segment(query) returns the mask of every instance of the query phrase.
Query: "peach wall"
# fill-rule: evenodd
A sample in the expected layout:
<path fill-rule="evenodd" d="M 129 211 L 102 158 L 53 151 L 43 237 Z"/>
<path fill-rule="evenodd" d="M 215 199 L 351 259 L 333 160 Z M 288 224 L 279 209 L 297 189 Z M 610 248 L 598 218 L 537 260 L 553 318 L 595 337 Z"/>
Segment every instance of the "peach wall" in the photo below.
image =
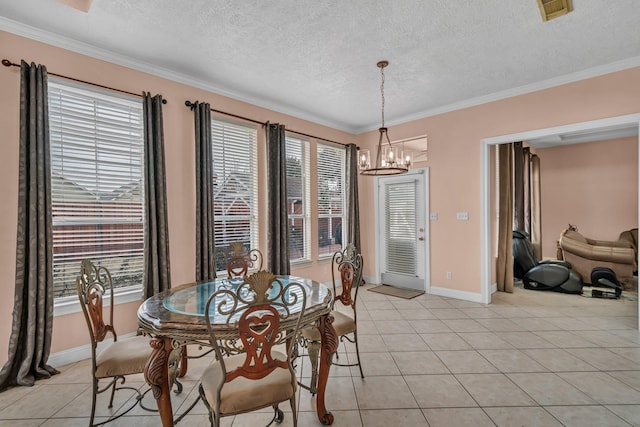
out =
<path fill-rule="evenodd" d="M 431 285 L 457 291 L 481 294 L 481 140 L 486 138 L 640 112 L 640 67 L 630 69 L 510 98 L 389 127 L 389 133 L 393 140 L 428 134 L 428 160 L 426 164 L 430 169 L 430 211 L 438 213 L 438 221 L 430 221 Z M 374 259 L 373 243 L 372 180 L 361 179 L 361 229 L 364 246 L 363 254 L 366 260 Z M 362 147 L 371 148 L 377 143 L 377 131 L 359 135 L 358 143 Z M 469 221 L 456 221 L 457 211 L 468 211 Z M 365 269 L 365 274 L 372 274 L 372 262 L 368 262 L 369 269 Z M 446 280 L 446 271 L 452 271 L 452 280 Z"/>
<path fill-rule="evenodd" d="M 8 33 L 0 31 L 0 44 L 3 48 L 2 57 L 18 63 L 21 59 L 47 65 L 48 71 L 136 93 L 147 91 L 153 94 L 160 93 L 169 101 L 163 108 L 165 139 L 171 267 L 171 278 L 174 285 L 194 281 L 195 231 L 195 194 L 193 113 L 183 105 L 186 99 L 210 103 L 214 108 L 259 120 L 283 123 L 290 129 L 345 143 L 353 142 L 354 136 L 337 130 L 218 95 L 213 93 L 109 63 Z M 0 293 L 5 296 L 0 299 L 0 364 L 5 362 L 11 326 L 15 277 L 15 241 L 16 237 L 19 121 L 19 68 L 1 68 L 0 73 L 0 128 L 2 132 L 3 154 L 0 158 L 0 187 L 4 201 L 0 206 L 0 250 L 4 256 L 0 258 Z M 87 334 L 81 313 L 55 317 L 51 352 L 56 352 L 86 344 Z M 314 261 L 304 265 L 292 266 L 292 272 L 325 282 L 330 280 L 330 264 L 325 261 Z M 137 329 L 135 313 L 139 302 L 117 306 L 116 314 L 121 320 L 117 331 L 121 336 Z M 266 183 L 265 139 L 264 131 L 258 128 L 259 158 L 259 183 Z M 259 224 L 261 249 L 266 249 L 266 215 L 261 215 Z M 266 212 L 268 202 L 262 186 L 259 192 L 259 213 Z M 312 173 L 312 201 L 316 183 Z M 317 258 L 317 248 L 312 248 L 312 260 Z M 315 141 L 311 142 L 311 150 L 315 151 Z M 311 230 L 317 234 L 317 225 Z"/>
<path fill-rule="evenodd" d="M 543 256 L 551 257 L 556 255 L 556 242 L 561 232 L 570 223 L 578 226 L 578 230 L 587 237 L 602 240 L 617 240 L 620 232 L 638 226 L 638 137 L 625 138 L 535 150 L 540 157 L 541 171 L 541 207 L 543 246 Z"/>

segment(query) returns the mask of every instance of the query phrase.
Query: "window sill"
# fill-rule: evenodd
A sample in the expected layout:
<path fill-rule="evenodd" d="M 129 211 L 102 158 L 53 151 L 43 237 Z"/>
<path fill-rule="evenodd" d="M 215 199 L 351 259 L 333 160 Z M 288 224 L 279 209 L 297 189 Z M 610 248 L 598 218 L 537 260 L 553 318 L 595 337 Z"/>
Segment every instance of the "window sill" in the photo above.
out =
<path fill-rule="evenodd" d="M 70 297 L 61 298 L 54 300 L 54 317 L 59 316 L 81 312 L 82 309 L 78 300 L 77 296 L 68 296 Z M 141 302 L 142 300 L 142 286 L 132 286 L 121 289 L 114 290 L 115 305 L 123 304 L 136 301 Z M 105 298 L 105 305 L 108 305 L 108 298 Z"/>

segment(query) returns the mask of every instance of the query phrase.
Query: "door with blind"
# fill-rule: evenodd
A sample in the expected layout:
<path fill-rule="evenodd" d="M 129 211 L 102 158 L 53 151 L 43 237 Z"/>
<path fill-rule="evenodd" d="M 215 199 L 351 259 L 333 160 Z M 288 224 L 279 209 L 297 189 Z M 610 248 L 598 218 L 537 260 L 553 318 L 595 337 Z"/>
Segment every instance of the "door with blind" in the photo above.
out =
<path fill-rule="evenodd" d="M 428 193 L 428 169 L 419 169 L 403 175 L 391 177 L 381 177 L 378 181 L 378 222 L 380 241 L 380 263 L 381 283 L 397 287 L 425 291 L 427 290 L 428 265 L 428 232 L 426 219 L 427 215 Z"/>

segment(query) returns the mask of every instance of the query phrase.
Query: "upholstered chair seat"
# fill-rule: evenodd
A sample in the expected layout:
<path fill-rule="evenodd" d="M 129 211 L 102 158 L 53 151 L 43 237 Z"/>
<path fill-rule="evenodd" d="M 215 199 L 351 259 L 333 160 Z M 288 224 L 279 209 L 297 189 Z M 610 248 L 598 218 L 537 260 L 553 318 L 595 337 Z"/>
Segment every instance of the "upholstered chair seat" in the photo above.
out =
<path fill-rule="evenodd" d="M 151 349 L 148 337 L 140 336 L 136 336 L 129 339 L 117 341 L 111 343 L 96 356 L 96 370 L 95 374 L 97 378 L 104 378 L 129 375 L 143 372 L 146 364 L 151 354 Z"/>
<path fill-rule="evenodd" d="M 333 310 L 330 315 L 334 317 L 334 321 L 332 324 L 337 336 L 341 336 L 352 333 L 356 331 L 356 322 L 352 317 L 342 312 L 335 310 Z M 308 327 L 301 330 L 302 335 L 309 340 L 316 341 L 320 341 L 321 338 L 318 329 L 314 327 Z"/>

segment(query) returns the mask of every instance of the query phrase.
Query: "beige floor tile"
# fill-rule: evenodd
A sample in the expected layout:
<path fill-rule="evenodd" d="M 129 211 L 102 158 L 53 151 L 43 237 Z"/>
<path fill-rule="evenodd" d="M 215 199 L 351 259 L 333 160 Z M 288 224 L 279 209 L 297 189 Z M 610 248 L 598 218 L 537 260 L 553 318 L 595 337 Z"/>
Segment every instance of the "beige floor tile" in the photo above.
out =
<path fill-rule="evenodd" d="M 359 410 L 347 411 L 330 410 L 334 417 L 334 421 L 331 427 L 363 427 Z M 316 412 L 299 412 L 298 419 L 298 427 L 313 426 L 320 426 L 321 424 L 317 416 Z"/>
<path fill-rule="evenodd" d="M 358 404 L 360 409 L 392 409 L 417 408 L 417 404 L 403 377 L 392 376 L 369 377 L 361 381 L 356 381 L 354 385 Z"/>
<path fill-rule="evenodd" d="M 596 347 L 597 345 L 569 331 L 537 331 L 535 334 L 560 348 L 577 348 Z"/>
<path fill-rule="evenodd" d="M 405 320 L 417 320 L 432 319 L 436 319 L 435 315 L 432 314 L 428 309 L 424 308 L 419 308 L 421 309 L 416 309 L 400 310 L 401 317 Z"/>
<path fill-rule="evenodd" d="M 18 426 L 25 427 L 30 427 L 45 426 L 49 427 L 56 426 L 64 427 L 68 424 L 62 424 L 55 420 L 39 419 L 22 419 L 20 420 L 0 420 L 0 427 L 14 427 Z M 79 420 L 83 421 L 82 427 L 88 425 L 88 419 L 83 420 L 81 419 Z M 80 427 L 80 424 L 77 425 Z"/>
<path fill-rule="evenodd" d="M 554 372 L 577 371 L 596 371 L 597 369 L 581 359 L 574 356 L 563 349 L 559 349 L 525 349 L 521 351 L 526 354 L 543 366 L 549 370 Z"/>
<path fill-rule="evenodd" d="M 574 348 L 570 348 L 565 350 L 600 370 L 640 370 L 640 364 L 636 363 L 605 348 L 584 348 L 578 349 Z"/>
<path fill-rule="evenodd" d="M 619 336 L 613 334 L 609 331 L 591 330 L 585 331 L 572 331 L 577 335 L 581 337 L 602 347 L 633 347 L 636 349 L 640 350 L 637 344 L 631 342 Z"/>
<path fill-rule="evenodd" d="M 399 333 L 397 334 L 381 334 L 383 340 L 388 351 L 428 351 L 429 347 L 417 333 Z"/>
<path fill-rule="evenodd" d="M 477 321 L 489 331 L 498 332 L 506 332 L 521 331 L 525 331 L 525 328 L 518 323 L 521 321 L 514 321 L 509 319 L 495 318 L 490 318 L 486 319 L 478 319 Z"/>
<path fill-rule="evenodd" d="M 640 371 L 606 371 L 607 374 L 617 379 L 630 386 L 637 390 L 640 390 Z"/>
<path fill-rule="evenodd" d="M 640 365 L 640 347 L 624 347 L 622 348 L 610 347 L 607 349 L 634 362 Z M 608 347 L 607 345 L 603 347 Z"/>
<path fill-rule="evenodd" d="M 602 372 L 566 372 L 564 373 L 558 373 L 559 376 L 601 404 L 608 404 L 612 405 L 623 404 L 637 404 L 640 400 L 640 392 L 628 386 L 622 382 Z"/>
<path fill-rule="evenodd" d="M 631 425 L 625 421 L 614 413 L 602 406 L 552 406 L 544 408 L 562 423 L 565 427 L 582 427 L 587 426 L 610 427 L 627 427 Z"/>
<path fill-rule="evenodd" d="M 359 349 L 360 353 L 375 352 L 387 352 L 386 346 L 381 336 L 376 334 L 359 334 L 358 337 Z M 345 346 L 348 352 L 355 352 L 355 345 L 351 343 L 345 343 Z"/>
<path fill-rule="evenodd" d="M 477 403 L 453 375 L 448 374 L 446 375 L 414 375 L 406 376 L 405 379 L 418 404 L 422 408 L 442 408 L 446 407 L 450 408 L 459 407 L 478 407 Z"/>
<path fill-rule="evenodd" d="M 630 424 L 634 426 L 640 426 L 640 405 L 608 405 L 605 407 L 620 417 Z"/>
<path fill-rule="evenodd" d="M 439 298 L 432 298 L 428 299 L 420 299 L 419 301 L 422 306 L 428 309 L 441 309 L 454 308 L 448 301 L 447 299 Z"/>
<path fill-rule="evenodd" d="M 368 427 L 408 426 L 417 427 L 429 427 L 424 415 L 419 409 L 388 409 L 384 410 L 365 410 L 361 411 L 362 425 Z"/>
<path fill-rule="evenodd" d="M 504 373 L 515 372 L 544 372 L 548 371 L 547 369 L 521 351 L 516 349 L 512 350 L 479 350 L 477 351 L 493 364 L 499 371 Z"/>
<path fill-rule="evenodd" d="M 412 299 L 390 298 L 390 302 L 394 308 L 400 311 L 405 310 L 413 310 L 424 309 L 424 308 L 419 301 Z"/>
<path fill-rule="evenodd" d="M 0 411 L 0 419 L 4 420 L 11 419 L 40 418 L 47 418 L 51 417 L 81 394 L 86 394 L 90 387 L 84 384 L 52 384 L 40 386 L 25 397 L 14 402 Z"/>
<path fill-rule="evenodd" d="M 450 319 L 446 321 L 447 326 L 453 331 L 457 333 L 476 332 L 486 332 L 489 330 L 487 328 L 477 321 L 472 319 Z"/>
<path fill-rule="evenodd" d="M 440 350 L 469 350 L 473 348 L 456 333 L 433 333 L 431 334 L 419 334 L 427 344 L 431 350 L 435 351 Z"/>
<path fill-rule="evenodd" d="M 522 319 L 519 323 L 526 331 L 530 331 L 534 332 L 541 331 L 553 331 L 560 330 L 560 328 L 548 321 L 543 318 L 531 318 L 527 317 Z"/>
<path fill-rule="evenodd" d="M 453 332 L 442 320 L 432 319 L 426 319 L 424 320 L 410 320 L 409 323 L 415 332 L 422 334 L 423 333 L 434 333 Z"/>
<path fill-rule="evenodd" d="M 474 350 L 462 350 L 460 351 L 437 351 L 436 354 L 452 373 L 495 373 L 499 370 L 480 354 Z"/>
<path fill-rule="evenodd" d="M 499 337 L 496 333 L 490 332 L 471 332 L 467 333 L 459 333 L 459 336 L 472 346 L 475 349 L 513 349 L 513 346 Z"/>
<path fill-rule="evenodd" d="M 478 375 L 463 374 L 455 376 L 465 388 L 478 403 L 481 406 L 534 406 L 535 402 L 506 376 L 502 374 L 486 374 Z"/>
<path fill-rule="evenodd" d="M 448 427 L 452 426 L 461 427 L 491 427 L 495 425 L 482 409 L 478 408 L 443 408 L 439 409 L 424 409 L 423 411 L 429 423 L 430 427 Z"/>
<path fill-rule="evenodd" d="M 530 427 L 562 427 L 562 424 L 551 415 L 550 415 L 544 408 L 538 407 L 491 407 L 484 410 L 498 427 L 511 427 L 515 426 Z"/>
<path fill-rule="evenodd" d="M 332 378 L 328 381 L 327 388 L 325 392 L 325 407 L 331 411 L 336 410 L 357 410 L 358 408 L 354 386 L 354 379 L 345 377 Z M 298 405 L 299 411 L 316 411 L 316 396 L 312 396 L 307 390 L 301 390 Z M 357 384 L 363 381 L 358 378 L 355 382 Z M 370 377 L 374 379 L 379 377 Z M 370 379 L 366 378 L 367 382 Z"/>
<path fill-rule="evenodd" d="M 576 388 L 554 373 L 521 373 L 519 374 L 507 374 L 508 377 L 539 404 L 543 406 L 548 405 L 585 405 L 598 404 L 594 400 Z"/>
<path fill-rule="evenodd" d="M 487 308 L 489 306 L 484 306 L 480 308 L 460 308 L 468 317 L 476 319 L 500 318 L 501 316 Z"/>
<path fill-rule="evenodd" d="M 375 325 L 377 329 L 381 335 L 386 334 L 404 334 L 414 332 L 410 325 L 408 321 L 404 320 L 374 320 Z"/>
<path fill-rule="evenodd" d="M 392 307 L 392 309 L 379 310 L 368 310 L 369 315 L 372 320 L 377 324 L 381 321 L 386 321 L 401 320 L 402 318 L 399 312 Z"/>
<path fill-rule="evenodd" d="M 395 352 L 391 353 L 402 375 L 440 374 L 448 374 L 449 370 L 433 352 L 425 351 L 420 352 Z"/>
<path fill-rule="evenodd" d="M 467 319 L 470 317 L 466 313 L 459 309 L 455 308 L 450 308 L 442 309 L 438 308 L 430 309 L 431 313 L 437 318 L 442 320 L 449 319 Z"/>
<path fill-rule="evenodd" d="M 375 325 L 375 322 L 371 320 L 362 320 L 358 314 L 357 325 L 358 333 L 359 335 L 374 334 L 379 334 L 379 332 Z"/>
<path fill-rule="evenodd" d="M 390 353 L 364 353 L 360 355 L 363 372 L 365 377 L 374 376 L 380 376 L 399 375 L 400 371 L 394 359 Z M 360 374 L 359 368 L 355 366 L 350 368 L 350 376 L 358 377 Z M 349 354 L 349 361 L 353 360 L 355 363 L 356 355 L 352 353 L 353 354 Z"/>
<path fill-rule="evenodd" d="M 529 331 L 521 332 L 514 331 L 516 332 L 497 332 L 496 335 L 517 349 L 530 349 L 551 348 L 555 348 L 555 345 Z"/>

